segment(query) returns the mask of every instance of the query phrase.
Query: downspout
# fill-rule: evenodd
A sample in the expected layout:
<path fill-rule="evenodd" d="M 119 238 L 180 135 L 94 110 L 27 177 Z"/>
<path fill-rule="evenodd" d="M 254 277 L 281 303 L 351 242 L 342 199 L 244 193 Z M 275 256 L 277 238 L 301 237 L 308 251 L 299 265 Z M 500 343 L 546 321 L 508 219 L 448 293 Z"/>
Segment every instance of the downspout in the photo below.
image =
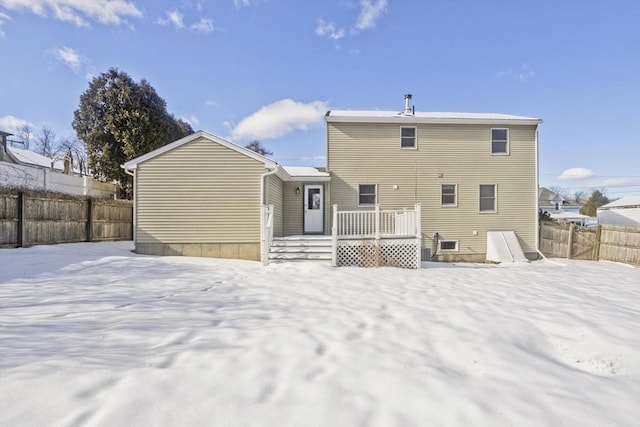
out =
<path fill-rule="evenodd" d="M 535 178 L 536 182 L 535 195 L 535 221 L 536 227 L 535 240 L 535 244 L 536 252 L 544 257 L 541 252 L 539 247 L 540 241 L 540 230 L 539 207 L 539 167 L 539 160 L 538 139 L 539 125 L 537 123 L 535 133 L 535 156 L 536 160 L 535 169 Z"/>
<path fill-rule="evenodd" d="M 133 177 L 133 222 L 132 226 L 133 226 L 132 234 L 134 246 L 136 242 L 137 226 L 137 208 L 136 185 L 136 174 L 127 169 L 123 167 L 125 173 Z"/>

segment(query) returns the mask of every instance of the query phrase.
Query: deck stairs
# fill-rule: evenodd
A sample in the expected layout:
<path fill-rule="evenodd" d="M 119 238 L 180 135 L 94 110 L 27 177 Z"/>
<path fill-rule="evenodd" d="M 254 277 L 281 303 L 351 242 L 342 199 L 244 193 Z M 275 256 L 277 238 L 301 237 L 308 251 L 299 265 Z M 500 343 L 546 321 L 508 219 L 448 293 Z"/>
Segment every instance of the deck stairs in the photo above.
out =
<path fill-rule="evenodd" d="M 269 262 L 295 261 L 316 261 L 331 262 L 332 250 L 332 237 L 325 235 L 306 235 L 304 236 L 297 236 L 279 237 L 273 238 L 269 253 Z"/>

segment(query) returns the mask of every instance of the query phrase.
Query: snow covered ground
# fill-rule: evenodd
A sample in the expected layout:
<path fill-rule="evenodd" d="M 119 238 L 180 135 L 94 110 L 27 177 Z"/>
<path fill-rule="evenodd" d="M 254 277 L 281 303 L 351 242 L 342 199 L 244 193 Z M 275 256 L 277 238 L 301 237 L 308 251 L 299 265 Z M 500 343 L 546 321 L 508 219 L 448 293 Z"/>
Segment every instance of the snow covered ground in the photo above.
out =
<path fill-rule="evenodd" d="M 335 268 L 319 263 L 258 264 L 253 262 L 180 257 L 155 257 L 132 254 L 130 242 L 73 244 L 0 250 L 0 426 L 332 426 L 583 426 L 638 426 L 640 412 L 640 270 L 614 263 L 560 260 L 558 264 L 542 261 L 517 266 L 464 264 L 427 264 L 423 270 Z"/>

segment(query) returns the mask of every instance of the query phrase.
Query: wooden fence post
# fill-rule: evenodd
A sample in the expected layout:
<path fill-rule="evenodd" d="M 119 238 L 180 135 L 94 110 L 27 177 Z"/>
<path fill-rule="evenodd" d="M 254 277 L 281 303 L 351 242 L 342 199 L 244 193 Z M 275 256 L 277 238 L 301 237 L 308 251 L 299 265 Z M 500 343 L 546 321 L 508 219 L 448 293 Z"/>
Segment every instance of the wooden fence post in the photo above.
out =
<path fill-rule="evenodd" d="M 93 199 L 90 196 L 87 200 L 87 210 L 86 233 L 86 242 L 93 242 L 93 229 L 92 231 L 94 211 Z"/>
<path fill-rule="evenodd" d="M 24 192 L 18 192 L 18 209 L 17 239 L 17 247 L 24 247 L 26 243 L 25 228 L 26 228 L 25 213 L 26 209 L 25 202 L 26 197 Z"/>
<path fill-rule="evenodd" d="M 571 222 L 569 229 L 568 243 L 567 254 L 567 259 L 571 259 L 572 257 L 572 251 L 574 232 L 575 224 Z"/>
<path fill-rule="evenodd" d="M 600 253 L 600 249 L 602 230 L 602 226 L 600 223 L 596 228 L 595 239 L 595 243 L 592 256 L 592 260 L 597 261 L 599 260 Z"/>

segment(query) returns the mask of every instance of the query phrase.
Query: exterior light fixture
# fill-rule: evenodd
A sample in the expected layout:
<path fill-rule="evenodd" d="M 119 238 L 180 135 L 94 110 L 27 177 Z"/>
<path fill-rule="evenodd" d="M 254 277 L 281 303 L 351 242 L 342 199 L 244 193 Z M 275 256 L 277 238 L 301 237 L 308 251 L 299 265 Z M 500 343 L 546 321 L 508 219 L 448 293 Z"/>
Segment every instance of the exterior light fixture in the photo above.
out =
<path fill-rule="evenodd" d="M 300 191 L 300 187 L 298 186 L 295 191 L 296 194 L 299 195 L 301 190 Z"/>

